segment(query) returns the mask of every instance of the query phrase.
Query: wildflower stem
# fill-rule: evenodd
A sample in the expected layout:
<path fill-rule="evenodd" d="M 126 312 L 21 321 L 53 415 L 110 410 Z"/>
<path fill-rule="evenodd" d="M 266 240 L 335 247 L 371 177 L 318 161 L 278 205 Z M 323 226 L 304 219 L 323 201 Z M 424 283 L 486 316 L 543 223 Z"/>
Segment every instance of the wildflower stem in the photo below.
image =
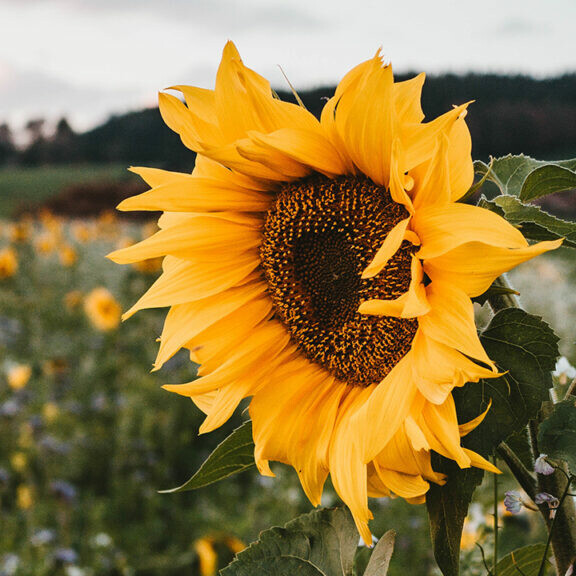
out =
<path fill-rule="evenodd" d="M 560 527 L 560 523 L 564 524 L 563 506 L 567 502 L 571 502 L 567 498 L 570 488 L 570 484 L 569 480 L 566 484 L 555 513 L 549 523 L 548 532 L 548 536 L 543 556 L 539 567 L 538 576 L 544 576 L 547 555 L 551 544 L 553 547 L 557 573 L 559 575 L 564 575 L 571 565 L 574 559 L 573 549 L 571 555 L 565 558 L 565 555 L 559 556 L 557 552 L 557 548 L 554 544 L 558 539 L 556 536 L 559 532 L 561 541 L 568 540 L 569 534 L 563 531 L 564 526 Z M 547 509 L 548 518 L 550 515 L 550 511 L 546 503 L 542 505 Z M 573 516 L 572 520 L 574 524 L 575 519 Z M 572 501 L 572 509 L 574 509 L 574 505 Z M 558 526 L 556 531 L 553 529 Z"/>
<path fill-rule="evenodd" d="M 499 502 L 498 495 L 498 478 L 497 474 L 493 474 L 493 503 L 494 509 L 493 513 L 494 519 L 494 545 L 493 568 L 492 572 L 494 576 L 497 576 L 497 571 L 499 535 L 498 518 L 498 506 Z M 497 465 L 497 457 L 495 452 L 493 455 L 493 462 L 496 467 Z"/>
<path fill-rule="evenodd" d="M 497 447 L 497 452 L 499 456 L 506 464 L 522 488 L 533 501 L 537 492 L 537 486 L 535 478 L 533 476 L 509 446 L 509 445 L 503 442 Z"/>

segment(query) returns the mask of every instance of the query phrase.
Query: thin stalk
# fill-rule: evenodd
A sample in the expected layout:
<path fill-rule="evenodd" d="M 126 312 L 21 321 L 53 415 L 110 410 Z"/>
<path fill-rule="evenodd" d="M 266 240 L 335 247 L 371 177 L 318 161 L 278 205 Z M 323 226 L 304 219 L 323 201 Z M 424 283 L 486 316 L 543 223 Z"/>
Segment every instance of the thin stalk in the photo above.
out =
<path fill-rule="evenodd" d="M 498 475 L 493 473 L 493 503 L 494 509 L 493 513 L 494 521 L 494 545 L 493 568 L 492 572 L 494 576 L 497 576 L 498 551 L 499 543 L 498 511 Z M 497 457 L 495 452 L 493 455 L 493 463 L 497 468 Z"/>
<path fill-rule="evenodd" d="M 538 573 L 538 576 L 544 576 L 544 572 L 547 555 L 552 541 L 553 532 L 556 525 L 556 520 L 558 516 L 558 513 L 562 508 L 570 489 L 570 481 L 568 480 L 565 488 L 560 500 L 555 514 L 550 523 L 545 549 L 540 565 Z M 558 558 L 555 556 L 557 566 L 556 567 L 559 574 L 564 574 L 567 569 L 568 569 L 569 565 L 565 567 L 560 567 Z"/>
<path fill-rule="evenodd" d="M 506 464 L 523 489 L 532 500 L 534 500 L 537 492 L 537 485 L 534 477 L 508 445 L 504 441 L 497 447 L 497 454 Z"/>

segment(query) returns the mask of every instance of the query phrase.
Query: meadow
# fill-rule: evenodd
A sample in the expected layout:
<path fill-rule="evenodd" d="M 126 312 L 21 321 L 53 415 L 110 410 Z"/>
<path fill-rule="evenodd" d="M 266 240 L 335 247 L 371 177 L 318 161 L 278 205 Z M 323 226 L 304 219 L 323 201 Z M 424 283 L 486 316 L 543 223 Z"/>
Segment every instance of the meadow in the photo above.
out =
<path fill-rule="evenodd" d="M 135 223 L 122 220 L 111 210 L 89 219 L 62 218 L 41 209 L 32 216 L 14 217 L 14 196 L 31 203 L 50 196 L 53 187 L 75 178 L 71 171 L 39 169 L 24 174 L 4 170 L 0 175 L 0 189 L 7 191 L 0 205 L 0 576 L 211 575 L 268 526 L 281 525 L 311 508 L 292 469 L 276 464 L 277 479 L 262 478 L 254 469 L 194 493 L 158 494 L 162 490 L 180 485 L 194 473 L 209 454 L 247 415 L 241 410 L 222 428 L 203 437 L 197 434 L 203 416 L 191 402 L 160 389 L 162 384 L 185 382 L 194 378 L 195 367 L 182 351 L 159 372 L 151 372 L 165 310 L 145 310 L 121 324 L 120 311 L 128 309 L 157 277 L 160 263 L 152 260 L 138 266 L 118 266 L 105 259 L 107 253 L 147 236 L 156 229 L 153 222 Z M 576 261 L 563 251 L 521 266 L 510 276 L 528 311 L 544 316 L 561 335 L 561 352 L 575 364 L 576 296 L 571 288 L 576 280 Z M 411 565 L 419 565 L 419 574 L 437 574 L 430 547 L 425 509 L 397 500 L 380 500 L 375 506 L 374 532 L 378 535 L 393 527 L 399 533 L 390 575 L 399 576 Z M 463 544 L 464 574 L 485 574 L 477 541 L 489 552 L 491 544 L 492 484 L 484 488 L 468 519 Z M 538 520 L 525 513 L 517 517 L 503 516 L 502 552 L 543 537 Z M 337 504 L 335 494 L 328 486 L 323 505 Z M 112 166 L 106 174 L 122 179 L 123 170 Z M 105 173 L 96 168 L 91 173 L 95 180 Z M 499 479 L 502 487 L 510 485 L 510 478 Z"/>

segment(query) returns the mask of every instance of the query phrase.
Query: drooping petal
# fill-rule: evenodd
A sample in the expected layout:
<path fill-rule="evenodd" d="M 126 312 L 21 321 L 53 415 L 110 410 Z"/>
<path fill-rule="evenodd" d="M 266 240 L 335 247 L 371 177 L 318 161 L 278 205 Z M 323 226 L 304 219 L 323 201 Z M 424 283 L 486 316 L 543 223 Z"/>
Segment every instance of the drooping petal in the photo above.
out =
<path fill-rule="evenodd" d="M 506 248 L 526 248 L 528 244 L 521 232 L 495 213 L 480 207 L 463 204 L 452 203 L 444 206 L 423 207 L 414 217 L 412 225 L 422 242 L 421 247 L 417 254 L 420 259 L 425 260 L 438 257 L 463 244 L 471 242 L 481 242 L 488 245 Z"/>
<path fill-rule="evenodd" d="M 475 297 L 485 292 L 496 278 L 521 263 L 547 251 L 556 249 L 562 244 L 562 240 L 540 242 L 525 248 L 509 248 L 490 246 L 480 242 L 471 242 L 456 248 L 436 258 L 424 261 L 424 270 L 431 279 L 451 283 L 459 287 L 470 297 Z"/>

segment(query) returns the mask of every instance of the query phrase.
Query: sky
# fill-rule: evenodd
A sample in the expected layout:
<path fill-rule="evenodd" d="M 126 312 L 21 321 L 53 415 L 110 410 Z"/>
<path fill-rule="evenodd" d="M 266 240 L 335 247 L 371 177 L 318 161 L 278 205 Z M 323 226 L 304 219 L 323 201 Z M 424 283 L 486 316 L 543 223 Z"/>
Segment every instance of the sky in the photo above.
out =
<path fill-rule="evenodd" d="M 522 73 L 542 77 L 576 71 L 576 0 L 253 0 L 0 0 L 0 123 L 7 122 L 16 130 L 28 120 L 41 117 L 53 121 L 65 115 L 76 130 L 86 130 L 104 121 L 110 115 L 156 105 L 158 90 L 183 83 L 212 89 L 223 46 L 228 39 L 235 41 L 245 64 L 268 78 L 274 88 L 288 89 L 280 67 L 297 90 L 335 84 L 351 67 L 373 56 L 379 46 L 398 72 L 473 72 Z"/>

